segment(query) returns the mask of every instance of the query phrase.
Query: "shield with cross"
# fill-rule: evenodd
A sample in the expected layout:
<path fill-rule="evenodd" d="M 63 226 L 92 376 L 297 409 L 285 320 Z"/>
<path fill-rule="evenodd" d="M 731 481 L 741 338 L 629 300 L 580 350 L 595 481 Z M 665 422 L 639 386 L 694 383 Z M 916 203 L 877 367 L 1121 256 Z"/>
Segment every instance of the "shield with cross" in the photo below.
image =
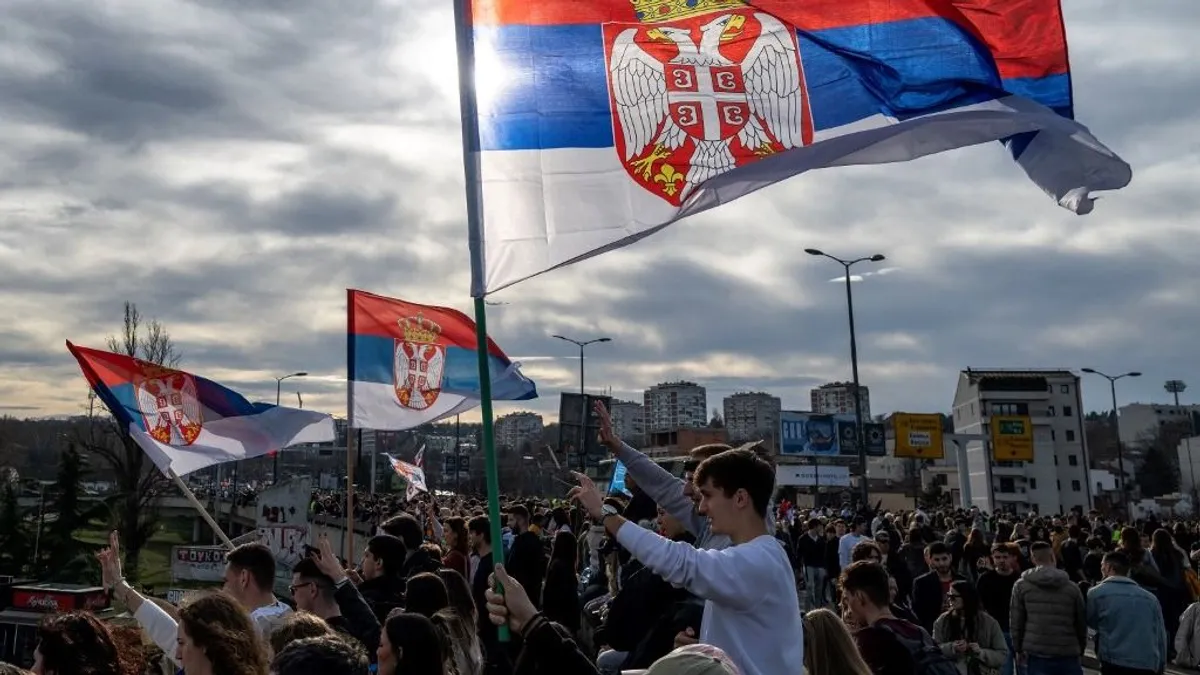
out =
<path fill-rule="evenodd" d="M 191 375 L 181 372 L 164 370 L 149 377 L 141 376 L 133 378 L 137 402 L 147 433 L 158 442 L 173 446 L 187 446 L 195 442 L 203 429 L 203 409 L 198 399 L 196 383 Z"/>
<path fill-rule="evenodd" d="M 402 406 L 415 410 L 425 410 L 435 403 L 441 391 L 446 356 L 444 347 L 437 344 L 396 339 L 394 357 L 394 385 L 397 398 Z"/>

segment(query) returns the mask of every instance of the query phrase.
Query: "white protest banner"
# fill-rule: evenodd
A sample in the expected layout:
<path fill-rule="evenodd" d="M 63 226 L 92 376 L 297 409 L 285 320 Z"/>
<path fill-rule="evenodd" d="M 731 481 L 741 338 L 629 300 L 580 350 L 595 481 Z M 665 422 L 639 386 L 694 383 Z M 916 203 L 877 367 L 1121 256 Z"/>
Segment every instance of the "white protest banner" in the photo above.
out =
<path fill-rule="evenodd" d="M 172 548 L 171 561 L 171 576 L 173 581 L 223 582 L 224 578 L 226 548 L 221 546 L 176 546 Z"/>
<path fill-rule="evenodd" d="M 267 546 L 275 557 L 278 577 L 281 570 L 290 578 L 290 569 L 303 558 L 305 545 L 309 544 L 310 525 L 309 520 L 309 506 L 312 491 L 310 478 L 302 478 L 284 482 L 260 493 L 257 502 L 256 526 L 260 542 Z"/>

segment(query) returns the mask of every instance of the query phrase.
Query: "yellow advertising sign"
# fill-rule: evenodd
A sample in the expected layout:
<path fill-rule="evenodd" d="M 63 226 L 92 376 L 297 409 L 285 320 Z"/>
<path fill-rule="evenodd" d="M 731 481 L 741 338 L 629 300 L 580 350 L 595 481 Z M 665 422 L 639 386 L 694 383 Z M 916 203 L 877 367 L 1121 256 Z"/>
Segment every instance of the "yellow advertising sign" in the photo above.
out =
<path fill-rule="evenodd" d="M 941 414 L 917 414 L 897 413 L 892 416 L 892 422 L 895 434 L 895 444 L 894 457 L 899 458 L 944 459 L 942 420 Z"/>
<path fill-rule="evenodd" d="M 1034 461 L 1034 447 L 1032 423 L 1029 416 L 992 416 L 990 421 L 994 460 L 999 461 Z"/>

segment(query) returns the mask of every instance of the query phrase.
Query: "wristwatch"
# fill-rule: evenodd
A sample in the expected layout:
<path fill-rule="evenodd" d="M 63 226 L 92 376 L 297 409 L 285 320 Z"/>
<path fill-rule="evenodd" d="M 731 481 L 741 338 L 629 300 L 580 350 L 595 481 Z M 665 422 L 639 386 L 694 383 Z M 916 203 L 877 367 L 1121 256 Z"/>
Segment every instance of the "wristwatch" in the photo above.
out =
<path fill-rule="evenodd" d="M 610 504 L 603 504 L 601 516 L 597 520 L 598 523 L 603 524 L 603 522 L 607 517 L 620 514 L 619 510 L 614 506 Z"/>

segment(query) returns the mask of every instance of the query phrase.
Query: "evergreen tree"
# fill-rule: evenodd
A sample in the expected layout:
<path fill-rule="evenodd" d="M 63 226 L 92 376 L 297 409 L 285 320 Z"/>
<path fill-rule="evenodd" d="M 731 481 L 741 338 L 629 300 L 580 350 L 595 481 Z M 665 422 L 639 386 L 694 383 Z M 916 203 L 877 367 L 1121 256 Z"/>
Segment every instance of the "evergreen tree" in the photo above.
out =
<path fill-rule="evenodd" d="M 70 444 L 61 455 L 56 483 L 51 487 L 50 501 L 45 504 L 45 513 L 55 516 L 43 528 L 40 545 L 40 563 L 53 574 L 63 572 L 71 562 L 87 552 L 87 546 L 74 539 L 76 531 L 86 527 L 91 517 L 81 498 L 83 490 L 82 481 L 86 468 L 85 461 L 75 444 Z"/>
<path fill-rule="evenodd" d="M 1144 497 L 1156 497 L 1173 492 L 1177 489 L 1179 483 L 1177 470 L 1170 460 L 1163 448 L 1156 444 L 1148 447 L 1142 464 L 1135 477 Z"/>
<path fill-rule="evenodd" d="M 14 482 L 6 480 L 0 490 L 0 574 L 19 576 L 29 561 L 32 539 L 28 525 L 23 516 L 18 501 L 18 493 Z"/>

